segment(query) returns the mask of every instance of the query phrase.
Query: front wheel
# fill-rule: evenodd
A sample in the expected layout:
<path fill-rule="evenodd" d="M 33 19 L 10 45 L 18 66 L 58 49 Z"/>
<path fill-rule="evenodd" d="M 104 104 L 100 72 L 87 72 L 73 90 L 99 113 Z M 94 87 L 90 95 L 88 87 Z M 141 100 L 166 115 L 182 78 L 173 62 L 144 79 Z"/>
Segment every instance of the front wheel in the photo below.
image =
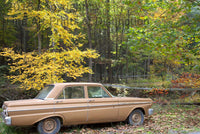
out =
<path fill-rule="evenodd" d="M 138 109 L 137 109 L 133 111 L 132 111 L 128 118 L 128 122 L 130 125 L 139 126 L 137 125 L 142 125 L 144 121 L 144 115 L 142 111 Z"/>
<path fill-rule="evenodd" d="M 48 118 L 43 120 L 38 123 L 37 128 L 39 133 L 42 134 L 55 134 L 59 132 L 61 125 L 61 123 L 59 119 L 60 118 L 54 117 L 50 118 Z"/>

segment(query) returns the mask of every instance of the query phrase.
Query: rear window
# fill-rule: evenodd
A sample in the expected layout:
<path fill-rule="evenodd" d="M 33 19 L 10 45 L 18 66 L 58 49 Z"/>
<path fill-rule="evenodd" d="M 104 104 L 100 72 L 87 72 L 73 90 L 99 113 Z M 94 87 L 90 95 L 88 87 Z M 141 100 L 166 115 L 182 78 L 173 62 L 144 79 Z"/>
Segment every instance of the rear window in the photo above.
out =
<path fill-rule="evenodd" d="M 47 85 L 49 86 L 45 86 L 35 98 L 36 99 L 45 99 L 47 96 L 51 91 L 54 87 L 54 85 Z"/>

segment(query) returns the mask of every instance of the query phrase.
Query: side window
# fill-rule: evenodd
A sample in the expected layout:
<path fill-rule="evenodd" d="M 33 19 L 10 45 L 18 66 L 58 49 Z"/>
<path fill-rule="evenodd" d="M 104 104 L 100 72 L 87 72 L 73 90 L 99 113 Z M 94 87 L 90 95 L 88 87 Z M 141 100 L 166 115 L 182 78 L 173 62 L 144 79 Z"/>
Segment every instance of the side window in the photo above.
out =
<path fill-rule="evenodd" d="M 101 87 L 97 87 L 89 86 L 87 87 L 88 91 L 88 97 L 91 98 L 101 98 L 110 97 Z"/>
<path fill-rule="evenodd" d="M 82 86 L 75 86 L 71 87 L 66 87 L 61 93 L 58 98 L 59 99 L 73 99 L 80 98 L 84 98 L 84 87 Z"/>

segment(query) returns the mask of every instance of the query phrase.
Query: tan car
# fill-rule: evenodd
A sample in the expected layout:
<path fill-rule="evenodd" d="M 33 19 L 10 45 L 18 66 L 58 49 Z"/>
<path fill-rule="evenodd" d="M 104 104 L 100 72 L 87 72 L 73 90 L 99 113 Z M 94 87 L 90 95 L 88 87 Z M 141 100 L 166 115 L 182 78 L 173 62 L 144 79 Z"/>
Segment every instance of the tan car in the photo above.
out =
<path fill-rule="evenodd" d="M 154 110 L 150 108 L 152 104 L 152 100 L 148 98 L 117 97 L 114 96 L 106 90 L 102 84 L 96 83 L 58 83 L 46 86 L 34 99 L 25 100 L 9 101 L 5 101 L 2 107 L 3 110 L 2 115 L 5 124 L 9 125 L 18 126 L 22 126 L 37 125 L 38 132 L 44 134 L 54 134 L 59 132 L 61 125 L 67 125 L 86 124 L 95 123 L 112 122 L 123 121 L 127 120 L 129 124 L 134 125 L 139 125 L 143 124 L 144 117 L 152 114 Z"/>

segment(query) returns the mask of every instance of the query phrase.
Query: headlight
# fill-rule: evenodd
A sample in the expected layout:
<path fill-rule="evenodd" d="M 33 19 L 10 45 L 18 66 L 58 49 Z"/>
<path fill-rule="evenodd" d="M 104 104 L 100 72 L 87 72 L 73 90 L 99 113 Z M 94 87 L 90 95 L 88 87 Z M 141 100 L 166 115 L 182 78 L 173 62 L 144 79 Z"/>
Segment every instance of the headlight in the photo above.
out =
<path fill-rule="evenodd" d="M 8 112 L 7 107 L 4 111 L 4 113 L 7 117 L 8 116 Z"/>

